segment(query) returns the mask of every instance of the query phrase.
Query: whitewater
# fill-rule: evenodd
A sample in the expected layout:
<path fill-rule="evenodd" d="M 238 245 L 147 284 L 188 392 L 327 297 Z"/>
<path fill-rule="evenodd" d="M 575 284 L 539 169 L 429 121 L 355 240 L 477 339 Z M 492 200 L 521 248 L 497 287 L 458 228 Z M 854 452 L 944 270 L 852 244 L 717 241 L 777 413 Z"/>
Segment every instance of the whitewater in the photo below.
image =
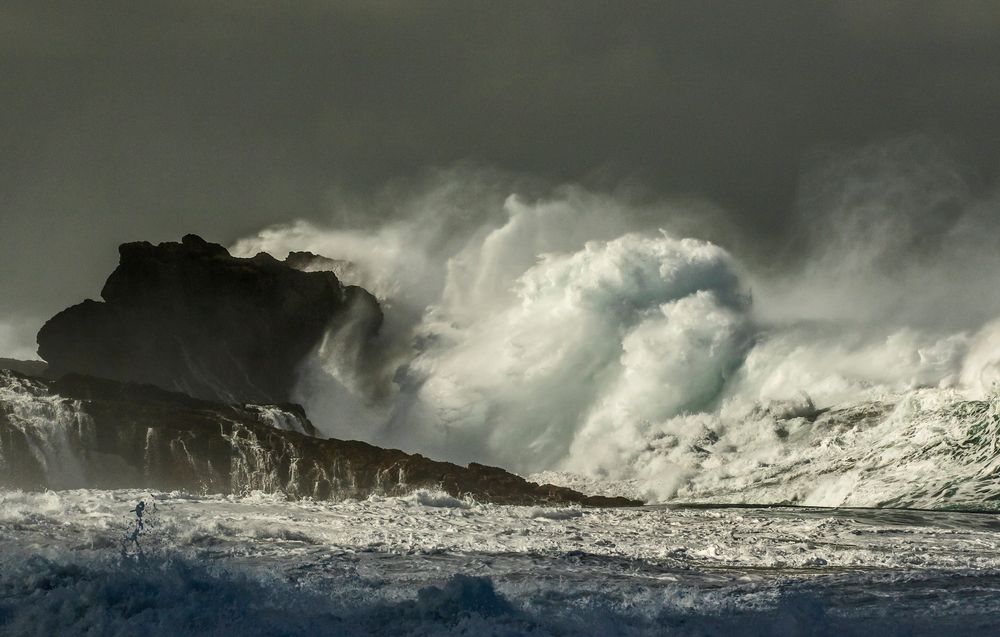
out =
<path fill-rule="evenodd" d="M 348 228 L 299 222 L 268 228 L 233 245 L 233 254 L 311 252 L 336 259 L 316 259 L 310 268 L 333 270 L 346 282 L 361 285 L 377 295 L 387 318 L 377 341 L 361 347 L 350 323 L 329 334 L 305 367 L 296 395 L 323 435 L 364 440 L 462 463 L 473 461 L 496 465 L 545 481 L 658 502 L 790 503 L 823 506 L 890 506 L 981 509 L 996 506 L 997 382 L 1000 377 L 1000 300 L 993 288 L 1000 260 L 990 242 L 992 200 L 974 199 L 949 167 L 912 166 L 885 149 L 872 149 L 804 181 L 797 214 L 801 256 L 778 273 L 697 236 L 711 230 L 681 203 L 646 207 L 572 186 L 532 199 L 512 194 L 477 172 L 442 173 L 417 192 L 391 198 L 381 225 Z M 354 218 L 366 217 L 365 203 L 344 204 Z"/>
<path fill-rule="evenodd" d="M 630 635 L 941 635 L 963 631 L 981 634 L 1000 630 L 1000 519 L 995 515 L 852 509 L 669 508 L 593 509 L 493 506 L 422 490 L 407 497 L 340 502 L 288 501 L 281 495 L 253 492 L 243 497 L 133 491 L 70 490 L 44 493 L 0 492 L 0 634 L 23 635 L 143 634 L 352 635 Z M 123 541 L 134 527 L 134 506 L 146 502 L 145 528 L 137 548 Z"/>

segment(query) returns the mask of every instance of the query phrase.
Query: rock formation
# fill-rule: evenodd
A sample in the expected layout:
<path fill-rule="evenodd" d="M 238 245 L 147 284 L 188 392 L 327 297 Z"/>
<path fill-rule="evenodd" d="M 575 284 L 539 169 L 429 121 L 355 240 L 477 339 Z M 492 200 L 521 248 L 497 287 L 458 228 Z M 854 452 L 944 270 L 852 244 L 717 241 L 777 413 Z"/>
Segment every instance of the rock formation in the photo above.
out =
<path fill-rule="evenodd" d="M 360 442 L 318 438 L 302 407 L 290 404 L 300 366 L 324 338 L 334 337 L 351 345 L 342 354 L 360 369 L 370 357 L 383 316 L 375 298 L 361 287 L 343 285 L 332 269 L 354 277 L 354 264 L 305 253 L 293 253 L 283 262 L 263 253 L 251 258 L 233 258 L 226 249 L 189 234 L 179 243 L 131 243 L 120 246 L 120 263 L 102 289 L 102 301 L 85 301 L 50 318 L 38 334 L 39 354 L 49 365 L 8 365 L 33 375 L 0 369 L 0 488 L 134 488 L 240 494 L 255 490 L 322 499 L 404 494 L 418 488 L 441 489 L 453 495 L 506 504 L 571 504 L 622 506 L 641 504 L 624 498 L 590 497 L 567 488 L 532 483 L 501 469 L 473 463 L 465 467 Z"/>
<path fill-rule="evenodd" d="M 376 299 L 362 288 L 342 285 L 332 272 L 305 272 L 298 268 L 303 255 L 292 256 L 291 263 L 281 262 L 263 252 L 251 258 L 233 258 L 224 247 L 187 234 L 180 243 L 130 243 L 120 246 L 120 262 L 101 292 L 103 302 L 88 300 L 59 313 L 44 325 L 38 335 L 38 354 L 50 364 L 47 374 L 54 377 L 71 372 L 122 381 L 146 383 L 202 399 L 229 402 L 290 403 L 299 365 L 327 333 L 351 315 L 352 329 L 357 329 L 357 316 L 364 317 L 360 338 L 376 334 L 382 318 Z"/>
<path fill-rule="evenodd" d="M 504 504 L 578 504 L 596 506 L 625 506 L 642 504 L 625 498 L 591 497 L 564 487 L 534 484 L 501 469 L 473 463 L 465 467 L 360 442 L 318 438 L 278 428 L 259 406 L 213 403 L 149 386 L 123 383 L 71 374 L 54 381 L 32 378 L 8 371 L 0 371 L 0 485 L 19 488 L 138 488 L 240 494 L 255 490 L 324 499 L 363 498 L 372 494 L 401 495 L 418 488 L 441 489 L 457 497 L 471 496 L 479 500 Z M 311 428 L 303 412 L 293 405 L 271 408 L 282 411 L 303 430 Z"/>

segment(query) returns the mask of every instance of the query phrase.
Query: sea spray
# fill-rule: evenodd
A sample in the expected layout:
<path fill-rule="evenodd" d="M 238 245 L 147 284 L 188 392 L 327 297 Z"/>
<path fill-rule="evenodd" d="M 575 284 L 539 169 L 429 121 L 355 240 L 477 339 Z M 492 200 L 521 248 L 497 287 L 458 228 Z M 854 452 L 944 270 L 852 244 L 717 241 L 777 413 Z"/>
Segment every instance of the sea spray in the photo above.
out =
<path fill-rule="evenodd" d="M 80 402 L 49 394 L 45 385 L 7 370 L 0 370 L 0 408 L 5 421 L 22 436 L 34 460 L 41 469 L 46 485 L 55 488 L 78 488 L 87 484 L 79 454 L 82 447 L 81 441 L 94 435 L 92 419 L 80 408 Z M 6 455 L 0 444 L 0 469 L 6 473 L 15 469 L 13 465 L 26 463 L 26 459 L 4 457 L 16 452 L 11 444 Z"/>
<path fill-rule="evenodd" d="M 760 417 L 781 401 L 810 403 L 817 412 L 870 414 L 821 427 L 874 426 L 892 439 L 891 423 L 881 421 L 911 392 L 941 392 L 938 402 L 956 404 L 988 394 L 997 374 L 995 329 L 980 319 L 996 316 L 998 307 L 985 292 L 1000 266 L 970 229 L 980 222 L 990 202 L 976 201 L 946 165 L 920 166 L 901 146 L 836 159 L 841 169 L 818 169 L 804 180 L 797 213 L 804 223 L 801 258 L 779 275 L 741 261 L 717 245 L 654 229 L 633 230 L 652 215 L 671 228 L 699 228 L 682 220 L 694 214 L 675 205 L 660 206 L 656 215 L 626 200 L 569 187 L 535 200 L 502 194 L 502 186 L 446 174 L 411 199 L 394 200 L 395 213 L 380 227 L 343 230 L 299 222 L 268 229 L 235 245 L 235 253 L 310 251 L 354 262 L 352 282 L 372 287 L 387 314 L 380 351 L 365 364 L 380 371 L 359 378 L 345 378 L 338 348 L 326 349 L 310 363 L 297 391 L 314 421 L 324 433 L 400 447 L 461 462 L 474 460 L 524 471 L 571 471 L 600 481 L 626 481 L 651 498 L 699 497 L 711 476 L 744 471 L 718 497 L 732 497 L 757 479 L 780 482 L 791 477 L 758 471 L 755 463 L 796 466 L 810 456 L 823 431 L 804 437 L 812 420 Z M 871 503 L 873 496 L 851 493 L 853 468 L 837 465 L 847 478 L 823 495 L 776 489 L 765 497 Z M 953 289 L 955 302 L 974 305 L 970 321 L 957 321 L 946 297 Z M 950 279 L 929 304 L 921 280 Z M 831 438 L 831 445 L 860 444 L 861 436 Z M 890 449 L 904 442 L 886 439 L 876 445 Z"/>

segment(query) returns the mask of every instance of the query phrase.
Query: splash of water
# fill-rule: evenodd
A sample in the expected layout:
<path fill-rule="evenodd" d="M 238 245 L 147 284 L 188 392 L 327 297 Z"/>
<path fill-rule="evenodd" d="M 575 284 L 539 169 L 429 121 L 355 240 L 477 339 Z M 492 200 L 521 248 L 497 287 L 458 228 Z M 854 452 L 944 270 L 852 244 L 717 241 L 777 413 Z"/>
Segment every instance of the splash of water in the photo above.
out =
<path fill-rule="evenodd" d="M 0 407 L 8 423 L 22 435 L 32 455 L 40 466 L 52 488 L 78 488 L 88 485 L 79 455 L 84 440 L 94 435 L 92 419 L 82 410 L 80 402 L 49 394 L 45 385 L 5 370 L 0 370 Z M 2 455 L 4 450 L 0 447 L 0 462 L 4 462 Z"/>
<path fill-rule="evenodd" d="M 300 223 L 268 229 L 233 246 L 237 254 L 307 250 L 353 262 L 353 282 L 372 288 L 383 303 L 388 321 L 376 360 L 346 360 L 338 348 L 327 348 L 309 366 L 299 396 L 325 434 L 363 439 L 461 461 L 493 462 L 524 472 L 547 470 L 571 471 L 605 479 L 638 480 L 646 494 L 665 499 L 683 492 L 718 465 L 744 466 L 733 459 L 760 456 L 746 450 L 774 443 L 792 465 L 811 456 L 794 435 L 773 441 L 770 432 L 786 426 L 774 414 L 876 404 L 903 405 L 912 392 L 932 388 L 953 404 L 986 396 L 1000 374 L 998 325 L 989 321 L 1000 308 L 981 292 L 1000 270 L 1000 261 L 968 247 L 983 243 L 968 227 L 981 223 L 988 201 L 975 200 L 949 167 L 913 165 L 903 148 L 880 152 L 868 150 L 806 180 L 801 203 L 810 256 L 791 273 L 771 276 L 712 244 L 662 231 L 630 232 L 643 212 L 615 199 L 571 187 L 534 202 L 481 189 L 479 200 L 449 179 L 412 200 L 412 210 L 375 229 L 342 231 Z M 940 307 L 947 294 L 965 305 L 957 314 Z M 894 438 L 892 418 L 878 422 L 885 436 Z M 664 209 L 661 216 L 668 221 L 685 213 Z M 921 279 L 937 282 L 928 295 Z"/>

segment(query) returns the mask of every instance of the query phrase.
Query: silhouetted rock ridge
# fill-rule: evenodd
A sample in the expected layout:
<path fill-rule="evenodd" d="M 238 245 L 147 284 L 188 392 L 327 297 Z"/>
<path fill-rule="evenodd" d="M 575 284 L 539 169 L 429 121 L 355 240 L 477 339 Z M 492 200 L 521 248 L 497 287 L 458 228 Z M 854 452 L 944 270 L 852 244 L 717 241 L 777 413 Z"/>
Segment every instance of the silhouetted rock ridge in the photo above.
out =
<path fill-rule="evenodd" d="M 289 403 L 300 363 L 316 347 L 328 329 L 333 329 L 361 304 L 366 324 L 361 336 L 376 334 L 383 316 L 374 297 L 362 288 L 342 285 L 333 272 L 306 272 L 297 268 L 299 257 L 286 264 L 263 252 L 251 258 L 235 258 L 221 245 L 209 243 L 194 235 L 186 235 L 180 243 L 127 243 L 119 247 L 120 261 L 101 292 L 103 302 L 88 300 L 55 315 L 38 333 L 38 354 L 49 363 L 48 375 L 55 377 L 70 372 L 123 381 L 146 383 L 199 398 L 224 402 Z"/>

